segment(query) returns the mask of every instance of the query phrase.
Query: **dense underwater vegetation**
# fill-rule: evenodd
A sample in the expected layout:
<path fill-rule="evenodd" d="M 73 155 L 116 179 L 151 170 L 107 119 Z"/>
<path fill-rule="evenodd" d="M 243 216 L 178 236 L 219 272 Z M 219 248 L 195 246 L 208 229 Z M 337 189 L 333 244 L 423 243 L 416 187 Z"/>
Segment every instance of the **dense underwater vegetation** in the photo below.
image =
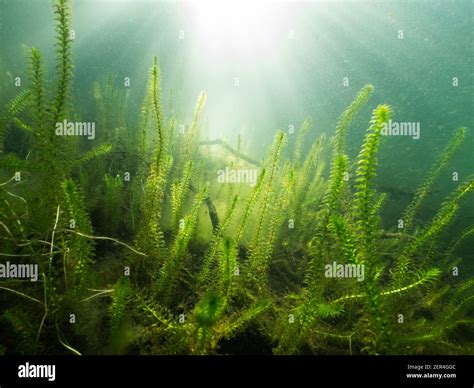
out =
<path fill-rule="evenodd" d="M 453 135 L 397 223 L 390 228 L 382 226 L 381 210 L 388 205 L 386 195 L 375 187 L 382 132 L 393 115 L 390 105 L 369 103 L 374 87 L 365 85 L 337 121 L 333 136 L 321 135 L 308 148 L 312 123 L 309 117 L 293 133 L 277 132 L 264 160 L 256 160 L 223 140 L 210 141 L 200 138 L 207 93 L 199 94 L 192 121 L 183 128 L 175 116 L 166 117 L 162 104 L 160 67 L 157 58 L 150 58 L 149 80 L 140 115 L 132 124 L 125 116 L 126 97 L 111 75 L 105 83 L 94 82 L 95 116 L 83 123 L 71 97 L 74 74 L 69 0 L 57 0 L 54 5 L 56 33 L 56 70 L 53 79 L 45 74 L 42 53 L 34 47 L 28 51 L 29 85 L 6 105 L 0 120 L 1 173 L 0 194 L 0 254 L 4 265 L 0 288 L 0 344 L 3 354 L 453 354 L 474 353 L 474 280 L 456 275 L 462 263 L 458 248 L 473 237 L 474 225 L 448 240 L 445 233 L 469 198 L 472 202 L 473 176 L 461 180 L 428 222 L 420 223 L 418 215 L 437 181 L 469 133 L 469 128 L 453 129 Z M 357 158 L 349 158 L 346 148 L 347 134 L 356 115 L 368 103 L 373 109 Z M 37 281 L 7 278 L 13 264 L 38 265 Z"/>

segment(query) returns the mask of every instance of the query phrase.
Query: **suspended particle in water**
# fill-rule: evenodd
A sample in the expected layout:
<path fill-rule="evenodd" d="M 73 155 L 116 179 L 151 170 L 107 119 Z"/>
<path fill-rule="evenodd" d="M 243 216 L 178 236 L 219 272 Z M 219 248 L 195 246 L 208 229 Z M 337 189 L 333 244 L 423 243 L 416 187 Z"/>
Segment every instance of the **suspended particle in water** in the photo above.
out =
<path fill-rule="evenodd" d="M 185 36 L 185 32 L 184 30 L 180 30 L 178 36 L 178 37 L 180 40 L 184 40 Z"/>
<path fill-rule="evenodd" d="M 452 80 L 452 85 L 453 87 L 457 87 L 459 85 L 458 78 L 459 77 L 453 77 Z"/>
<path fill-rule="evenodd" d="M 75 40 L 76 36 L 75 30 L 73 29 L 71 29 L 69 35 L 70 40 Z"/>
<path fill-rule="evenodd" d="M 124 275 L 126 276 L 130 276 L 130 267 L 126 266 L 128 267 L 124 267 Z"/>
<path fill-rule="evenodd" d="M 295 128 L 293 124 L 290 124 L 288 127 L 288 132 L 290 135 L 294 134 L 295 130 Z"/>
<path fill-rule="evenodd" d="M 75 314 L 70 314 L 69 318 L 69 322 L 70 324 L 74 324 L 76 323 L 76 319 Z"/>
<path fill-rule="evenodd" d="M 235 266 L 237 267 L 234 267 L 234 276 L 240 276 L 240 271 L 239 267 Z"/>
<path fill-rule="evenodd" d="M 402 314 L 398 314 L 398 318 L 397 321 L 399 324 L 404 323 L 404 315 Z"/>
<path fill-rule="evenodd" d="M 459 177 L 458 171 L 457 173 L 456 171 L 452 173 L 452 181 L 457 182 Z"/>
<path fill-rule="evenodd" d="M 69 224 L 70 229 L 75 229 L 76 225 L 75 219 L 70 219 Z"/>
<path fill-rule="evenodd" d="M 180 219 L 179 222 L 179 227 L 180 229 L 184 229 L 185 227 L 185 221 L 184 219 Z"/>
<path fill-rule="evenodd" d="M 458 276 L 459 272 L 459 268 L 456 266 L 454 267 L 453 267 L 452 271 L 452 275 L 454 276 Z"/>
<path fill-rule="evenodd" d="M 294 227 L 294 221 L 293 219 L 289 219 L 288 222 L 288 227 L 289 229 L 293 229 Z"/>
<path fill-rule="evenodd" d="M 239 87 L 240 85 L 240 78 L 238 77 L 234 77 L 234 87 Z"/>
<path fill-rule="evenodd" d="M 180 314 L 178 319 L 179 323 L 184 324 L 185 322 L 185 318 L 186 320 L 185 314 Z"/>
<path fill-rule="evenodd" d="M 343 87 L 348 87 L 349 85 L 349 77 L 343 77 Z"/>
<path fill-rule="evenodd" d="M 349 174 L 348 172 L 344 172 L 343 175 L 343 180 L 346 182 L 350 181 L 349 180 Z"/>
<path fill-rule="evenodd" d="M 397 38 L 400 39 L 404 39 L 404 34 L 403 30 L 399 29 L 401 30 L 398 30 Z"/>
<path fill-rule="evenodd" d="M 14 83 L 16 87 L 20 87 L 21 85 L 21 77 L 16 76 L 14 80 L 15 80 Z"/>
<path fill-rule="evenodd" d="M 124 181 L 129 182 L 130 182 L 130 174 L 129 172 L 125 172 L 124 175 Z"/>
<path fill-rule="evenodd" d="M 130 85 L 130 77 L 125 77 L 124 80 L 124 85 L 125 87 L 129 87 Z"/>
<path fill-rule="evenodd" d="M 15 172 L 14 179 L 14 180 L 18 182 L 21 181 L 21 172 Z"/>
<path fill-rule="evenodd" d="M 397 225 L 398 229 L 403 229 L 404 227 L 404 223 L 403 219 L 399 219 Z"/>

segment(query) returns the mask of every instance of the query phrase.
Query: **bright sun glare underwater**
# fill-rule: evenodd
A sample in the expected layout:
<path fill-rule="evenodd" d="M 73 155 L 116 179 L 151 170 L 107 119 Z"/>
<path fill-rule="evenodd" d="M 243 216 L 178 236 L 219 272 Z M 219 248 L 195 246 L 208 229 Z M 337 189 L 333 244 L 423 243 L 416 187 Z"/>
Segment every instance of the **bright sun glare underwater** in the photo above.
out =
<path fill-rule="evenodd" d="M 239 0 L 222 0 L 218 1 L 208 0 L 188 2 L 189 7 L 188 11 L 193 24 L 192 38 L 205 55 L 222 59 L 247 59 L 252 58 L 257 59 L 277 49 L 282 38 L 286 38 L 291 32 L 288 8 L 281 3 L 275 1 Z"/>

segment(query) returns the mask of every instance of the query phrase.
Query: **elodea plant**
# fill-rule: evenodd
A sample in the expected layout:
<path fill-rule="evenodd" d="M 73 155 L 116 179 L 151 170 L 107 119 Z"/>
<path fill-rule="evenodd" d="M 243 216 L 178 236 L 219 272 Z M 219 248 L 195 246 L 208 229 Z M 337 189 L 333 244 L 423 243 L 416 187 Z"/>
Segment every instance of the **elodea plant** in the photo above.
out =
<path fill-rule="evenodd" d="M 380 214 L 387 197 L 375 185 L 382 134 L 393 113 L 385 103 L 374 108 L 358 157 L 351 161 L 346 152 L 346 135 L 353 120 L 372 95 L 373 87 L 366 84 L 338 120 L 332 140 L 321 134 L 310 145 L 311 119 L 304 120 L 294 136 L 278 131 L 263 161 L 252 158 L 222 140 L 202 140 L 200 133 L 206 93 L 199 94 L 192 119 L 184 132 L 179 129 L 182 116 L 165 117 L 162 105 L 160 67 L 154 57 L 141 112 L 135 121 L 128 118 L 129 96 L 116 87 L 113 76 L 92 86 L 96 109 L 81 120 L 81 106 L 71 99 L 73 73 L 70 1 L 56 0 L 53 7 L 56 20 L 56 61 L 55 88 L 47 88 L 41 53 L 33 47 L 30 51 L 30 85 L 6 105 L 0 120 L 0 260 L 6 259 L 0 268 L 0 351 L 9 354 L 237 354 L 248 353 L 291 354 L 472 354 L 474 280 L 453 276 L 462 264 L 458 249 L 474 232 L 473 226 L 449 241 L 445 232 L 474 186 L 472 176 L 458 185 L 429 222 L 422 225 L 417 217 L 432 188 L 469 132 L 460 127 L 401 216 L 403 227 L 383 229 Z"/>

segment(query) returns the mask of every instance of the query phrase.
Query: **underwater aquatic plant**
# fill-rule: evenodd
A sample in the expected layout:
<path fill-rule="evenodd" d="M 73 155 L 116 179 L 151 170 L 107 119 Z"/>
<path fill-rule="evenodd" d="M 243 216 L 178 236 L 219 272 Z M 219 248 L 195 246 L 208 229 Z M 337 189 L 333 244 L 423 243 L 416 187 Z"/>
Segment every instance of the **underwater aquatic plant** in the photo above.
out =
<path fill-rule="evenodd" d="M 373 354 L 399 354 L 412 353 L 416 340 L 439 337 L 440 343 L 438 349 L 442 347 L 448 352 L 462 350 L 449 342 L 449 331 L 460 325 L 471 325 L 471 319 L 454 321 L 444 330 L 437 324 L 436 317 L 431 320 L 417 318 L 417 303 L 407 303 L 407 299 L 428 300 L 433 296 L 433 284 L 441 281 L 442 276 L 446 282 L 452 267 L 444 266 L 443 270 L 434 266 L 434 256 L 427 257 L 430 251 L 422 249 L 428 245 L 432 253 L 440 233 L 453 218 L 459 207 L 459 201 L 473 190 L 472 177 L 460 185 L 453 194 L 441 207 L 430 224 L 409 238 L 400 234 L 393 236 L 398 239 L 398 245 L 393 253 L 395 260 L 391 264 L 386 261 L 387 252 L 383 249 L 385 233 L 381 230 L 378 213 L 383 203 L 384 195 L 378 194 L 371 183 L 376 175 L 377 155 L 382 126 L 390 118 L 390 108 L 383 104 L 374 110 L 370 126 L 358 157 L 356 176 L 353 194 L 340 190 L 338 185 L 331 182 L 334 178 L 343 181 L 343 173 L 334 174 L 342 165 L 342 172 L 348 165 L 341 149 L 337 131 L 333 146 L 333 166 L 326 194 L 321 205 L 321 221 L 309 246 L 312 257 L 306 275 L 306 285 L 300 294 L 286 296 L 290 305 L 280 318 L 279 328 L 276 332 L 279 343 L 277 353 L 298 353 L 305 343 L 320 353 L 329 342 L 348 342 L 348 353 L 359 352 Z M 355 282 L 335 290 L 322 275 L 322 268 L 335 257 L 342 257 L 346 263 L 365 266 L 366 278 L 359 284 Z M 461 128 L 441 157 L 441 161 L 417 192 L 406 213 L 412 218 L 421 201 L 418 197 L 425 197 L 436 176 L 458 146 L 465 129 Z M 458 286 L 458 292 L 472 293 L 468 282 Z M 453 295 L 448 292 L 452 286 L 443 291 L 443 297 L 449 300 Z M 343 208 L 335 208 L 336 199 L 346 202 Z M 414 320 L 398 326 L 405 317 Z M 402 294 L 404 302 L 402 309 L 399 302 Z M 433 330 L 437 335 L 425 334 Z M 467 345 L 462 351 L 470 351 Z M 315 343 L 316 339 L 327 342 Z M 436 310 L 431 302 L 430 308 Z M 416 330 L 421 330 L 417 336 Z"/>
<path fill-rule="evenodd" d="M 177 134 L 178 117 L 166 117 L 162 104 L 161 74 L 157 58 L 153 58 L 143 105 L 136 122 L 124 118 L 128 98 L 114 87 L 114 77 L 94 83 L 95 119 L 104 129 L 95 139 L 100 143 L 94 148 L 54 133 L 54 124 L 78 115 L 71 96 L 73 76 L 70 3 L 66 0 L 57 0 L 53 7 L 56 23 L 56 79 L 53 98 L 47 98 L 42 55 L 35 47 L 29 51 L 30 87 L 9 101 L 0 120 L 1 174 L 8 177 L 0 186 L 0 232 L 2 256 L 39 265 L 39 282 L 0 283 L 0 330 L 11 330 L 12 339 L 0 337 L 8 353 L 139 354 L 212 354 L 237 352 L 232 344 L 241 341 L 247 347 L 256 335 L 276 354 L 362 354 L 473 353 L 472 343 L 461 332 L 473 332 L 474 280 L 461 281 L 450 275 L 460 260 L 455 249 L 474 233 L 472 226 L 446 245 L 441 237 L 474 187 L 472 176 L 458 186 L 426 225 L 417 224 L 416 213 L 469 131 L 461 127 L 446 148 L 402 216 L 405 227 L 397 233 L 383 228 L 380 213 L 386 197 L 375 186 L 382 129 L 393 113 L 388 105 L 378 105 L 373 111 L 360 151 L 353 164 L 345 148 L 346 136 L 352 122 L 375 90 L 371 85 L 364 86 L 338 120 L 331 145 L 326 135 L 312 136 L 312 119 L 303 120 L 294 140 L 282 131 L 277 132 L 265 158 L 261 161 L 244 154 L 239 144 L 236 150 L 224 140 L 200 140 L 206 93 L 199 94 L 190 124 L 184 133 Z M 255 185 L 223 185 L 214 178 L 221 166 L 218 153 L 208 158 L 204 151 L 212 145 L 229 155 L 230 169 L 254 169 Z M 30 156 L 4 146 L 3 141 L 9 131 L 25 133 Z"/>

